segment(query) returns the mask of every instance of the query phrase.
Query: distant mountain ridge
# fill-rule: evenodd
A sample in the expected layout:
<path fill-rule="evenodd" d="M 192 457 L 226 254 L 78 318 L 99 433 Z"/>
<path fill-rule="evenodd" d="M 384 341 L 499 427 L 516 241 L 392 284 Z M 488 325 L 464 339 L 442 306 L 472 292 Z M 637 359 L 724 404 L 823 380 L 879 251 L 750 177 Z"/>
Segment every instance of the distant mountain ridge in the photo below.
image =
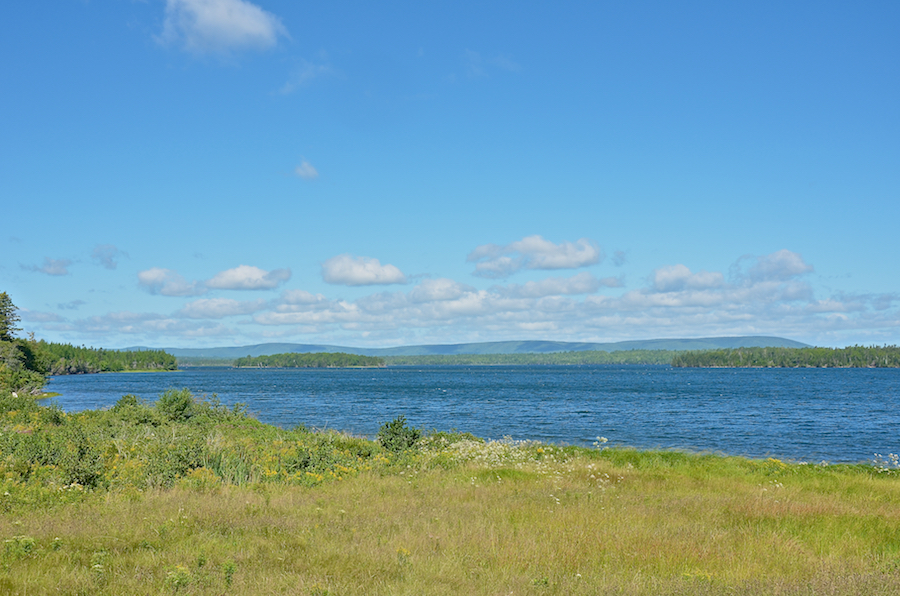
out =
<path fill-rule="evenodd" d="M 606 343 L 546 341 L 534 340 L 402 346 L 387 348 L 358 348 L 317 344 L 271 343 L 234 347 L 196 348 L 161 348 L 177 358 L 233 359 L 246 356 L 262 356 L 285 353 L 341 352 L 369 356 L 402 356 L 427 355 L 547 353 L 577 351 L 678 350 L 704 350 L 747 347 L 781 347 L 800 348 L 809 346 L 803 343 L 779 337 L 761 336 L 743 336 L 739 337 L 726 337 L 636 340 Z M 143 350 L 160 348 L 130 347 L 122 350 Z"/>

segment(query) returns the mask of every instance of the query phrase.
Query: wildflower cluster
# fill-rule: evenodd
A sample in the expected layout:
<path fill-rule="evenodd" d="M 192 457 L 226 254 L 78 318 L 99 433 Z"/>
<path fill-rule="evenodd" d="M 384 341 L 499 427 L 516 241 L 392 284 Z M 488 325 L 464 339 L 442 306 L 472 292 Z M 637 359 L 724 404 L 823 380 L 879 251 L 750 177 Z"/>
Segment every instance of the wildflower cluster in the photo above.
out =
<path fill-rule="evenodd" d="M 877 471 L 881 473 L 900 470 L 900 455 L 892 453 L 885 455 L 875 453 L 873 463 Z"/>

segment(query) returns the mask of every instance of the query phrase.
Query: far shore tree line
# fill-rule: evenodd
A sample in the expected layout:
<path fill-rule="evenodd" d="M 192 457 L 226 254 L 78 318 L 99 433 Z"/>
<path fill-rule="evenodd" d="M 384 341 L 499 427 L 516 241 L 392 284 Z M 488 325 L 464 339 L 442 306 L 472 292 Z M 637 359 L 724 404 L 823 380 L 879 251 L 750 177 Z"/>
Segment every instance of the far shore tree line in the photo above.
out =
<path fill-rule="evenodd" d="M 675 367 L 842 368 L 900 368 L 900 346 L 862 346 L 856 345 L 844 348 L 803 348 L 761 347 L 689 351 L 654 350 L 602 351 L 576 351 L 551 353 L 424 355 L 375 357 L 340 352 L 326 353 L 289 353 L 216 361 L 203 361 L 204 365 L 215 364 L 240 367 L 321 368 L 447 365 L 569 365 L 616 364 L 670 365 Z M 35 340 L 33 334 L 26 338 L 16 337 L 20 316 L 6 291 L 0 294 L 0 394 L 12 392 L 37 395 L 42 392 L 47 375 L 81 374 L 107 372 L 177 370 L 179 363 L 175 356 L 160 350 L 120 351 Z M 184 365 L 198 364 L 185 359 Z"/>
<path fill-rule="evenodd" d="M 6 291 L 0 294 L 0 394 L 14 393 L 26 395 L 37 395 L 42 392 L 48 375 L 58 375 L 132 371 L 177 370 L 176 357 L 159 350 L 135 351 L 120 351 L 90 348 L 35 340 L 32 333 L 26 339 L 15 336 L 22 329 L 17 326 L 20 320 L 17 309 Z"/>
<path fill-rule="evenodd" d="M 814 347 L 804 348 L 758 347 L 684 352 L 676 354 L 671 363 L 675 367 L 723 367 L 794 368 L 895 368 L 900 367 L 900 346 L 860 346 L 856 345 L 844 348 L 830 348 Z"/>
<path fill-rule="evenodd" d="M 321 352 L 319 353 L 285 353 L 254 357 L 250 356 L 239 358 L 233 362 L 233 367 L 254 367 L 267 368 L 271 367 L 284 368 L 335 368 L 358 367 L 382 367 L 386 365 L 383 358 L 338 352 Z"/>
<path fill-rule="evenodd" d="M 632 365 L 670 365 L 674 367 L 785 368 L 900 368 L 900 346 L 852 346 L 845 348 L 804 348 L 760 347 L 690 351 L 654 350 L 590 351 L 576 351 L 545 353 L 424 355 L 387 356 L 380 358 L 341 353 L 287 353 L 264 356 L 240 358 L 236 360 L 207 361 L 203 364 L 231 365 L 237 367 L 275 367 L 282 368 L 305 367 L 404 366 L 480 366 L 517 365 L 588 365 L 609 364 Z"/>

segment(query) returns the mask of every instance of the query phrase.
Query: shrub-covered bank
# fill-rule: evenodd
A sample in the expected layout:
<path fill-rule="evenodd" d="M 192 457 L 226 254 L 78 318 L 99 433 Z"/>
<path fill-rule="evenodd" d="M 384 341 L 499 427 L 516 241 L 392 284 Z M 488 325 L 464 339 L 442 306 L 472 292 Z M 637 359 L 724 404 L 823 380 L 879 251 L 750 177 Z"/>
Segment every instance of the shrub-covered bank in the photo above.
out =
<path fill-rule="evenodd" d="M 896 594 L 900 589 L 900 486 L 894 456 L 876 465 L 821 465 L 670 452 L 606 449 L 603 439 L 590 449 L 509 440 L 486 442 L 465 434 L 418 431 L 399 418 L 384 424 L 376 441 L 337 433 L 275 428 L 255 421 L 238 408 L 226 408 L 212 400 L 198 400 L 185 390 L 170 390 L 151 404 L 126 395 L 111 409 L 70 414 L 7 395 L 0 404 L 0 594 L 126 594 Z"/>

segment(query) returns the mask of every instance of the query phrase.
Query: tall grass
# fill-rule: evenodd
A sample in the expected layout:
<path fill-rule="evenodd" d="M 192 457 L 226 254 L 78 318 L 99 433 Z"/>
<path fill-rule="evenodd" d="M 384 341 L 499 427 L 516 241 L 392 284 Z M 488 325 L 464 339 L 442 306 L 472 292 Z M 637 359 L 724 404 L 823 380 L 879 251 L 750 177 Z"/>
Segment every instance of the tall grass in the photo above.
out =
<path fill-rule="evenodd" d="M 900 486 L 896 471 L 872 466 L 823 466 L 671 452 L 574 448 L 508 440 L 485 442 L 468 435 L 432 433 L 408 449 L 392 451 L 375 442 L 339 434 L 276 429 L 209 402 L 179 401 L 183 394 L 149 405 L 126 400 L 109 411 L 51 417 L 44 409 L 2 415 L 3 476 L 0 563 L 0 593 L 19 594 L 624 594 L 900 594 Z M 97 455 L 93 485 L 75 484 L 52 463 L 23 463 L 25 438 L 44 433 L 49 445 L 58 442 L 65 438 Z M 83 439 L 74 438 L 73 425 L 82 428 Z"/>

